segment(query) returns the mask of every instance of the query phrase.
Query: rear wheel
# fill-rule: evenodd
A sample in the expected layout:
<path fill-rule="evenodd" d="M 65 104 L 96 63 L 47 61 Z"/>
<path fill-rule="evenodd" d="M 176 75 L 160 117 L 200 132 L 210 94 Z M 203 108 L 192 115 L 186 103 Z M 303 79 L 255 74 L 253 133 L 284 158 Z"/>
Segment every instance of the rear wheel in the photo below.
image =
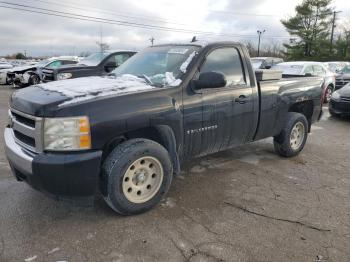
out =
<path fill-rule="evenodd" d="M 329 103 L 333 92 L 333 88 L 332 86 L 328 86 L 325 92 L 324 104 L 325 103 Z"/>
<path fill-rule="evenodd" d="M 168 152 L 163 146 L 153 141 L 145 139 L 132 139 L 119 145 L 109 154 L 104 163 L 102 169 L 103 181 L 107 182 L 107 194 L 105 200 L 112 209 L 123 215 L 129 215 L 142 213 L 149 210 L 159 203 L 162 198 L 167 192 L 170 186 L 172 179 L 172 166 Z"/>
<path fill-rule="evenodd" d="M 280 155 L 284 157 L 292 157 L 298 155 L 303 149 L 305 145 L 307 139 L 308 131 L 308 122 L 305 116 L 299 113 L 290 112 L 292 113 L 288 113 L 286 122 L 284 127 L 282 131 L 278 136 L 274 137 L 274 147 L 276 152 Z"/>

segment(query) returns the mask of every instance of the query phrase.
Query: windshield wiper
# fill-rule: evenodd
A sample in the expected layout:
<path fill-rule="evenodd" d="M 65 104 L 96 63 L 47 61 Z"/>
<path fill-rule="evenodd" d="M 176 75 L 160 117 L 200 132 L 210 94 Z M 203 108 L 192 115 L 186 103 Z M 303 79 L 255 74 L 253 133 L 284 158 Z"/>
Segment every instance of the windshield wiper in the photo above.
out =
<path fill-rule="evenodd" d="M 137 77 L 144 79 L 145 79 L 147 83 L 153 86 L 154 86 L 154 84 L 150 79 L 149 77 L 144 74 L 140 75 L 137 75 Z"/>

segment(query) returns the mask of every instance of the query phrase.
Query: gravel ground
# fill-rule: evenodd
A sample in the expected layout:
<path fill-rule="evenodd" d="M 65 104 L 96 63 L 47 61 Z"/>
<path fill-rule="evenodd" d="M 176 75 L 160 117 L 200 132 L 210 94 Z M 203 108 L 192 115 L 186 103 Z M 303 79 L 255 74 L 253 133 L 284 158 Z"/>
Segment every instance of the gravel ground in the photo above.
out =
<path fill-rule="evenodd" d="M 273 153 L 272 139 L 265 140 L 195 160 L 183 167 L 182 175 L 175 178 L 167 198 L 155 209 L 145 214 L 131 217 L 121 217 L 111 211 L 102 199 L 98 198 L 90 205 L 54 201 L 33 190 L 24 183 L 17 182 L 12 176 L 4 154 L 4 142 L 1 134 L 0 143 L 0 261 L 191 261 L 346 261 L 350 261 L 350 144 L 349 140 L 350 120 L 330 118 L 326 109 L 322 120 L 314 126 L 305 149 L 299 156 L 291 159 L 282 159 Z M 0 121 L 2 128 L 6 125 L 8 98 L 12 91 L 10 87 L 0 86 Z"/>

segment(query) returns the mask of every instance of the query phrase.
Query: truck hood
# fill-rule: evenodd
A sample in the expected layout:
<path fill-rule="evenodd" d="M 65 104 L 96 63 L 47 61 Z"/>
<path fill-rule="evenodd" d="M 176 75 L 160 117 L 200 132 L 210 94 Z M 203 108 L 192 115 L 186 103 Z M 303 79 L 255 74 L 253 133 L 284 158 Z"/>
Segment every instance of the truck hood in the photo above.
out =
<path fill-rule="evenodd" d="M 157 88 L 147 84 L 145 80 L 132 75 L 124 75 L 120 77 L 88 77 L 57 81 L 38 85 L 22 89 L 14 93 L 10 103 L 11 107 L 25 113 L 38 116 L 42 116 L 48 112 L 54 112 L 61 108 L 68 107 L 72 105 L 89 102 L 98 99 L 109 96 L 121 96 L 123 95 L 151 90 Z"/>

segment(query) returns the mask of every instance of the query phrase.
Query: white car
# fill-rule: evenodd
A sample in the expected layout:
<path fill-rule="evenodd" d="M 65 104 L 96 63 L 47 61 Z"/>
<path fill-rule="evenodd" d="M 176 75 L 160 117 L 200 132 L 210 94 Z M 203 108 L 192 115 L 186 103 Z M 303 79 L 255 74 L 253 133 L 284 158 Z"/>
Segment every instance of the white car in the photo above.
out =
<path fill-rule="evenodd" d="M 0 70 L 3 69 L 9 69 L 13 67 L 14 66 L 9 63 L 5 61 L 0 61 Z"/>
<path fill-rule="evenodd" d="M 325 81 L 324 86 L 324 102 L 328 103 L 330 100 L 332 94 L 335 89 L 336 81 L 336 74 L 330 71 L 323 63 L 319 62 L 310 62 L 300 61 L 298 62 L 286 62 L 276 65 L 271 69 L 282 71 L 283 76 L 287 77 L 290 76 L 314 76 L 323 77 Z"/>
<path fill-rule="evenodd" d="M 325 62 L 324 64 L 331 72 L 335 73 L 339 73 L 344 67 L 349 66 L 350 66 L 350 62 L 340 61 L 332 61 L 330 62 Z"/>

